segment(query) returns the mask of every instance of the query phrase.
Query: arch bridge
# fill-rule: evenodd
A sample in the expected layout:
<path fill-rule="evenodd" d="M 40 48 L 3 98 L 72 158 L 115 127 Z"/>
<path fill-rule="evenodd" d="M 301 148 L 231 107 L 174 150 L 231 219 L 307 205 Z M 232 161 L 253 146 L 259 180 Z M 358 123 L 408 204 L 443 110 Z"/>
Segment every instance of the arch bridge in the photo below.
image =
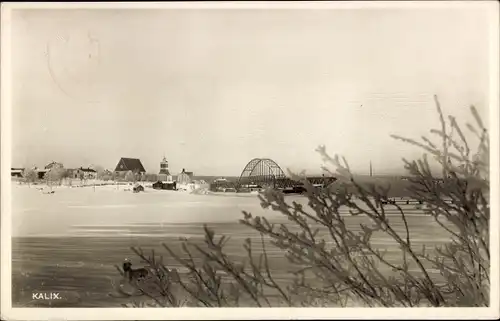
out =
<path fill-rule="evenodd" d="M 301 183 L 293 180 L 286 176 L 284 172 L 276 162 L 268 158 L 254 158 L 245 166 L 236 185 L 237 188 L 252 188 L 269 187 L 281 189 L 292 188 L 302 184 Z M 307 177 L 307 178 L 311 183 L 325 186 L 336 180 L 332 177 L 317 176 Z"/>

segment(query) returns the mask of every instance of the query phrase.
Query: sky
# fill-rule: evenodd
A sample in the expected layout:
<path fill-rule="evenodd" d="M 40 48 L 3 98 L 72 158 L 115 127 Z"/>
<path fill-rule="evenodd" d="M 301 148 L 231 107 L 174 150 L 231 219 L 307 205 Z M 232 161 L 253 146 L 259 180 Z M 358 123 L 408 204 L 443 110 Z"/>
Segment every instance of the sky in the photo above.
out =
<path fill-rule="evenodd" d="M 323 162 L 315 148 L 324 144 L 328 152 L 345 156 L 354 172 L 368 173 L 370 160 L 375 174 L 402 173 L 402 157 L 413 158 L 421 156 L 422 150 L 394 140 L 389 134 L 418 138 L 440 125 L 433 97 L 438 96 L 445 114 L 454 114 L 460 123 L 471 120 L 469 106 L 475 105 L 484 119 L 488 120 L 489 70 L 488 51 L 489 41 L 487 12 L 479 9 L 448 9 L 268 10 L 177 9 L 149 10 L 14 10 L 12 17 L 12 167 L 43 166 L 51 161 L 62 162 L 67 168 L 94 165 L 114 169 L 121 157 L 140 158 L 148 172 L 158 172 L 163 154 L 168 159 L 171 172 L 178 173 L 184 168 L 198 175 L 238 176 L 252 158 L 271 158 L 284 169 L 318 172 Z"/>

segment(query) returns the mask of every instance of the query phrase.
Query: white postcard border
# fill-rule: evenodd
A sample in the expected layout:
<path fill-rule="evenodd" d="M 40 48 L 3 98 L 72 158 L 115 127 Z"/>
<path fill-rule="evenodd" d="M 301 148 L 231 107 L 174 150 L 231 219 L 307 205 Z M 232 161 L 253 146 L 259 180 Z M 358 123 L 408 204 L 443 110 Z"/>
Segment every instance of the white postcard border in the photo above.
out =
<path fill-rule="evenodd" d="M 498 318 L 500 313 L 499 278 L 499 254 L 500 250 L 498 233 L 500 229 L 498 213 L 500 213 L 499 200 L 499 118 L 499 41 L 498 1 L 476 2 L 471 1 L 453 2 L 442 1 L 422 2 L 417 1 L 401 2 L 360 2 L 246 2 L 150 3 L 129 2 L 101 3 L 2 3 L 1 97 L 1 262 L 1 318 L 8 320 L 132 320 L 147 319 L 151 320 L 180 319 L 323 319 L 343 318 L 398 319 L 424 318 L 449 319 L 483 319 Z M 155 308 L 136 309 L 124 308 L 11 308 L 11 182 L 10 178 L 11 148 L 11 125 L 10 62 L 10 13 L 12 9 L 65 8 L 78 9 L 82 8 L 173 9 L 324 9 L 398 8 L 402 9 L 425 8 L 464 8 L 473 6 L 487 9 L 491 13 L 490 82 L 490 93 L 491 167 L 491 238 L 491 308 L 414 308 L 409 311 L 405 308 L 372 308 L 368 310 L 361 308 L 223 308 L 215 309 L 185 308 L 171 308 L 167 309 Z"/>

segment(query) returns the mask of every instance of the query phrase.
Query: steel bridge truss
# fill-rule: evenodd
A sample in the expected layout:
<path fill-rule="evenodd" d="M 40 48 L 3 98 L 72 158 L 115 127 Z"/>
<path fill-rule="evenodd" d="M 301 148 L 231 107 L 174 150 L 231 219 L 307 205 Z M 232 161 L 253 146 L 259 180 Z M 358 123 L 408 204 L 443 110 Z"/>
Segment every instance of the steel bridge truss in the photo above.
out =
<path fill-rule="evenodd" d="M 254 158 L 248 163 L 243 170 L 236 185 L 236 189 L 245 188 L 268 188 L 268 187 L 280 189 L 288 189 L 304 185 L 300 182 L 288 178 L 278 164 L 271 159 Z M 326 187 L 336 181 L 336 178 L 332 177 L 318 176 L 307 177 L 307 179 L 311 184 Z"/>
<path fill-rule="evenodd" d="M 275 188 L 284 187 L 293 183 L 285 174 L 276 162 L 270 159 L 255 158 L 248 163 L 243 170 L 238 181 L 238 187 L 242 187 L 256 185 L 263 187 L 271 187 Z"/>

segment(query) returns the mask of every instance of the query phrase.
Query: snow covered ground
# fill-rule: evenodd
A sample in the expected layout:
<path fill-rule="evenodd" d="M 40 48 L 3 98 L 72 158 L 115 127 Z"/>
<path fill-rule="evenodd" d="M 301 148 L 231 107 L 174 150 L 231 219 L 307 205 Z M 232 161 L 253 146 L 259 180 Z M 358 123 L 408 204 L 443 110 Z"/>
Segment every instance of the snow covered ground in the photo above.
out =
<path fill-rule="evenodd" d="M 216 195 L 178 191 L 158 190 L 146 188 L 145 192 L 137 193 L 132 193 L 130 185 L 118 186 L 114 185 L 104 186 L 71 187 L 63 186 L 52 187 L 53 194 L 47 194 L 51 189 L 40 185 L 32 186 L 12 184 L 12 236 L 76 236 L 75 231 L 81 231 L 81 226 L 86 226 L 90 231 L 92 226 L 122 226 L 142 224 L 196 223 L 225 222 L 237 222 L 242 216 L 241 211 L 246 210 L 258 215 L 279 216 L 271 211 L 262 209 L 256 195 L 248 195 L 244 197 L 233 195 Z"/>

